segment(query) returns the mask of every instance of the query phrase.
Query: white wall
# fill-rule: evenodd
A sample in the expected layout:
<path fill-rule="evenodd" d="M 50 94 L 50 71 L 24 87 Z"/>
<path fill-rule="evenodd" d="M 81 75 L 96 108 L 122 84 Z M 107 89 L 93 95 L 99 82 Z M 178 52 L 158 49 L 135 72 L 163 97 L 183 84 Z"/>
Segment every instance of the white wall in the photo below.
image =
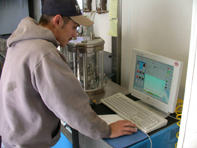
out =
<path fill-rule="evenodd" d="M 112 50 L 111 49 L 111 36 L 108 35 L 108 33 L 110 28 L 110 24 L 108 16 L 109 13 L 100 14 L 96 13 L 94 13 L 92 19 L 94 22 L 93 29 L 96 36 L 99 36 L 105 40 L 104 49 L 104 51 L 110 52 L 110 54 Z M 96 0 L 92 0 L 92 11 L 96 10 Z M 109 8 L 110 0 L 108 0 L 107 3 L 107 10 L 109 10 Z M 86 13 L 84 14 L 90 15 L 91 11 L 90 13 Z"/>
<path fill-rule="evenodd" d="M 122 14 L 122 45 L 121 78 L 121 85 L 128 88 L 129 82 L 129 62 L 131 55 L 131 50 L 134 48 L 145 50 L 158 54 L 182 61 L 184 62 L 180 89 L 179 94 L 179 98 L 183 99 L 184 94 L 186 74 L 188 58 L 191 26 L 192 6 L 192 0 L 144 0 L 123 0 L 122 3 L 122 8 L 124 8 Z"/>

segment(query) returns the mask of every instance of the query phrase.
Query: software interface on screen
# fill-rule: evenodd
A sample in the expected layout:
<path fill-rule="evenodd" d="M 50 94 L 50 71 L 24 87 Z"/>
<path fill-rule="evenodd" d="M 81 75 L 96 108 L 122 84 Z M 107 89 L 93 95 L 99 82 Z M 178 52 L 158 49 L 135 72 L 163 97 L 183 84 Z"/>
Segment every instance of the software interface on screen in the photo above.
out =
<path fill-rule="evenodd" d="M 171 87 L 173 72 L 174 67 L 163 63 L 159 62 L 137 55 L 136 63 L 135 76 L 134 80 L 134 84 L 133 88 L 156 99 L 168 104 Z"/>

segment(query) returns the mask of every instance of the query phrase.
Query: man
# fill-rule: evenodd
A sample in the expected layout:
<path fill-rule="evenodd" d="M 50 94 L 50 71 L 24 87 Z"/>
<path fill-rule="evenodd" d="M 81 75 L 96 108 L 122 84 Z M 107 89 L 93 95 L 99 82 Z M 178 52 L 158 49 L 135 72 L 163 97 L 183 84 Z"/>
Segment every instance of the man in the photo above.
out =
<path fill-rule="evenodd" d="M 78 5 L 75 0 L 42 0 L 42 14 L 39 25 L 32 19 L 28 17 L 23 19 L 7 41 L 8 49 L 0 83 L 0 132 L 5 148 L 49 148 L 57 142 L 60 136 L 60 119 L 64 121 L 72 127 L 85 135 L 95 139 L 104 138 L 112 138 L 124 135 L 129 135 L 136 131 L 136 125 L 127 120 L 123 120 L 107 125 L 106 122 L 100 119 L 91 108 L 89 104 L 89 98 L 81 87 L 80 84 L 69 68 L 62 54 L 57 49 L 58 46 L 65 46 L 71 39 L 77 35 L 77 30 L 78 25 L 91 26 L 93 22 L 82 16 Z"/>

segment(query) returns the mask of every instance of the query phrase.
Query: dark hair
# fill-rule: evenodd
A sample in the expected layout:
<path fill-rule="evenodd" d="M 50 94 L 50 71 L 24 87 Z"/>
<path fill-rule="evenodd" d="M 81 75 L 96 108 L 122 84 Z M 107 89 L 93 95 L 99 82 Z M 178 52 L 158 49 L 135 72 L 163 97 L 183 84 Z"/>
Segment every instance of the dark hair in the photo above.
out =
<path fill-rule="evenodd" d="M 54 16 L 43 14 L 42 14 L 40 18 L 39 23 L 40 25 L 44 26 L 48 25 L 52 17 L 53 19 Z M 65 25 L 69 22 L 70 18 L 71 17 L 63 16 L 62 17 L 63 21 L 64 19 L 64 25 Z"/>

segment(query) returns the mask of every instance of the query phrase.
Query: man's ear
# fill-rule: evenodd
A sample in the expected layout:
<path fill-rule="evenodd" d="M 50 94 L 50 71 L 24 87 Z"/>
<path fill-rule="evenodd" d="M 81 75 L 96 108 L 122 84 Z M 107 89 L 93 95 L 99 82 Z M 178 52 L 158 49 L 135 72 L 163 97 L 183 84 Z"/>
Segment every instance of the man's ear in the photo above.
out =
<path fill-rule="evenodd" d="M 61 16 L 62 15 L 57 14 L 59 15 L 54 16 L 53 20 L 53 24 L 56 30 L 57 30 L 63 26 L 64 22 Z"/>

